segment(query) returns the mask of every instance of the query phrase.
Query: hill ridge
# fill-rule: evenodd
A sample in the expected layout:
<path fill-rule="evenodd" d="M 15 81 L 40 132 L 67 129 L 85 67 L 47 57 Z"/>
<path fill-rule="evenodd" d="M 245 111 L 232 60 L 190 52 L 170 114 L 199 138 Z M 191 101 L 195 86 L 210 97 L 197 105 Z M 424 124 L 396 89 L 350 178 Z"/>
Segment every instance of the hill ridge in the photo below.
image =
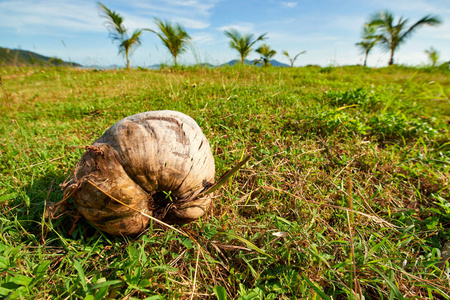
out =
<path fill-rule="evenodd" d="M 0 65 L 7 66 L 66 66 L 81 67 L 82 65 L 72 62 L 67 62 L 59 58 L 55 57 L 50 57 L 39 54 L 31 51 L 18 49 L 13 49 L 0 47 Z"/>

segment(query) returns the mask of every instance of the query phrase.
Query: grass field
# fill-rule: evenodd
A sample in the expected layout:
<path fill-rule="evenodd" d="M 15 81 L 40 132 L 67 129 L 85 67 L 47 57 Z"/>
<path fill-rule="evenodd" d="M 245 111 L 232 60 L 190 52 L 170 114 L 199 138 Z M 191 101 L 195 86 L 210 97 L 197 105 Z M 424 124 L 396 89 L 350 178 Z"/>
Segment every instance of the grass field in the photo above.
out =
<path fill-rule="evenodd" d="M 374 69 L 359 67 L 260 68 L 237 66 L 211 69 L 192 67 L 151 71 L 142 69 L 107 71 L 55 68 L 1 68 L 2 83 L 0 115 L 0 298 L 45 299 L 186 299 L 190 298 L 231 299 L 442 299 L 450 297 L 450 269 L 444 245 L 450 240 L 450 71 L 401 67 Z M 218 191 L 212 209 L 200 220 L 180 228 L 189 238 L 173 230 L 151 229 L 136 238 L 113 237 L 100 232 L 83 220 L 74 224 L 76 212 L 71 204 L 63 215 L 47 218 L 49 205 L 62 199 L 60 187 L 83 153 L 83 147 L 92 143 L 110 126 L 124 117 L 141 112 L 162 109 L 178 110 L 193 117 L 202 128 L 212 147 L 218 177 L 248 154 L 251 160 Z"/>

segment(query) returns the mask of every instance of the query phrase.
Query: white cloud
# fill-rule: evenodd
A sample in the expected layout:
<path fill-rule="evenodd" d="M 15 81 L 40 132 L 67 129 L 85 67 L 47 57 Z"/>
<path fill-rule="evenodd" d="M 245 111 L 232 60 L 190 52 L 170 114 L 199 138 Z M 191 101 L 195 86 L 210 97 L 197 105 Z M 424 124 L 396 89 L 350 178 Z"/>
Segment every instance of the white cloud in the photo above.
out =
<path fill-rule="evenodd" d="M 403 15 L 403 12 L 410 14 L 411 13 L 420 15 L 429 14 L 434 14 L 449 13 L 450 11 L 448 8 L 448 0 L 436 0 L 432 1 L 422 0 L 398 0 L 394 1 L 390 0 L 382 0 L 374 1 L 370 0 L 366 1 L 369 5 L 372 4 L 381 7 L 385 7 L 382 9 L 388 9 L 391 11 L 396 12 L 396 15 Z M 442 8 L 447 6 L 446 10 Z"/>
<path fill-rule="evenodd" d="M 255 25 L 256 24 L 250 23 L 239 23 L 237 24 L 229 25 L 220 27 L 219 30 L 223 31 L 233 29 L 238 31 L 243 34 L 245 34 L 254 33 Z"/>
<path fill-rule="evenodd" d="M 360 32 L 362 28 L 364 23 L 367 22 L 367 18 L 363 17 L 365 16 L 360 16 L 356 17 L 353 15 L 339 15 L 334 17 L 328 22 L 331 27 L 332 25 L 334 29 L 335 28 L 337 27 L 344 30 L 349 31 L 355 31 Z"/>
<path fill-rule="evenodd" d="M 296 7 L 298 4 L 297 2 L 283 2 L 281 3 L 283 7 L 284 6 L 290 8 Z"/>
<path fill-rule="evenodd" d="M 202 32 L 202 33 L 195 34 L 191 36 L 192 40 L 193 43 L 198 44 L 207 44 L 214 41 L 215 39 L 213 35 L 209 33 Z"/>
<path fill-rule="evenodd" d="M 126 13 L 122 14 L 122 15 L 124 19 L 123 23 L 125 27 L 126 28 L 131 31 L 140 28 L 145 28 L 156 29 L 156 26 L 153 19 L 151 18 L 142 17 L 136 16 L 132 14 Z M 106 28 L 104 25 L 101 29 L 106 30 Z M 103 19 L 102 22 L 104 21 Z"/>
<path fill-rule="evenodd" d="M 6 1 L 0 2 L 0 18 L 2 21 L 2 27 L 15 29 L 21 32 L 32 31 L 40 31 L 42 34 L 42 27 L 51 27 L 52 31 L 58 29 L 61 31 L 100 31 L 102 24 L 97 11 L 96 6 L 89 1 L 82 1 L 71 3 L 56 1 L 38 1 L 20 0 L 18 1 Z"/>
<path fill-rule="evenodd" d="M 150 3 L 139 0 L 132 0 L 128 2 L 131 6 L 145 10 L 147 14 L 157 15 L 161 15 L 161 12 L 165 17 L 176 16 L 182 16 L 188 13 L 192 18 L 193 16 L 200 17 L 209 17 L 212 10 L 218 2 L 223 0 L 155 0 Z"/>
<path fill-rule="evenodd" d="M 129 4 L 132 7 L 136 14 L 152 19 L 156 16 L 160 19 L 167 20 L 180 23 L 183 27 L 194 29 L 203 29 L 207 28 L 211 25 L 208 20 L 212 10 L 220 0 L 156 0 L 149 3 L 141 1 L 131 0 Z"/>
<path fill-rule="evenodd" d="M 283 32 L 278 32 L 270 32 L 268 35 L 271 41 L 282 44 L 284 40 L 285 45 L 287 40 L 289 44 L 296 43 L 307 45 L 307 44 L 326 43 L 333 41 L 338 41 L 340 37 L 333 35 L 329 35 L 322 33 L 316 33 L 304 34 L 296 36 L 291 35 Z"/>
<path fill-rule="evenodd" d="M 63 32 L 100 32 L 105 30 L 104 23 L 99 14 L 98 6 L 94 2 L 86 0 L 79 0 L 75 2 L 52 0 L 8 0 L 0 2 L 0 13 L 1 27 L 15 30 L 21 33 L 35 34 L 39 33 L 49 35 L 59 35 Z M 124 19 L 125 26 L 132 30 L 139 28 L 152 28 L 154 16 L 180 23 L 187 28 L 202 29 L 209 27 L 208 17 L 218 0 L 172 0 L 164 1 L 160 0 L 154 4 L 142 4 L 141 1 L 130 0 L 128 8 L 121 9 L 123 2 L 108 4 L 108 8 L 119 13 Z"/>
<path fill-rule="evenodd" d="M 206 22 L 199 20 L 187 18 L 180 17 L 176 17 L 172 20 L 175 22 L 177 22 L 179 23 L 187 28 L 198 29 L 204 29 L 210 26 L 211 25 L 207 22 Z"/>
<path fill-rule="evenodd" d="M 416 34 L 419 34 L 427 37 L 428 38 L 439 39 L 445 41 L 450 41 L 450 23 L 445 23 L 445 22 L 437 26 L 425 26 L 421 28 L 417 29 Z"/>

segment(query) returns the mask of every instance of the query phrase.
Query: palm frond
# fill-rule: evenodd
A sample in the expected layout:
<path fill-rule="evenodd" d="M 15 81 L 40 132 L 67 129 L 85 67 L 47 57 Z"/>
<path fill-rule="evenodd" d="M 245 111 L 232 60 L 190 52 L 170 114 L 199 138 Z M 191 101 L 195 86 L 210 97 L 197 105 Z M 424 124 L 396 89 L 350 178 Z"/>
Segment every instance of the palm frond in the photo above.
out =
<path fill-rule="evenodd" d="M 293 59 L 294 63 L 295 61 L 298 57 L 299 56 L 306 53 L 308 51 L 305 50 L 301 52 L 296 55 Z"/>
<path fill-rule="evenodd" d="M 355 44 L 357 46 L 361 49 L 361 51 L 367 55 L 375 45 L 376 44 L 381 41 L 381 35 L 377 33 L 377 29 L 378 27 L 372 24 L 368 23 L 364 24 L 361 36 L 361 41 Z"/>
<path fill-rule="evenodd" d="M 113 11 L 108 8 L 102 3 L 98 2 L 100 9 L 100 16 L 105 19 L 105 24 L 109 32 L 109 34 L 112 40 L 119 43 L 123 40 L 127 38 L 127 30 L 123 24 L 123 19 L 117 12 Z"/>
<path fill-rule="evenodd" d="M 227 31 L 225 29 L 224 34 L 230 38 L 230 46 L 231 48 L 236 50 L 241 53 L 241 50 L 243 47 L 244 49 L 247 42 L 245 41 L 245 37 L 244 37 L 236 30 L 234 29 Z"/>
<path fill-rule="evenodd" d="M 407 30 L 403 33 L 402 38 L 402 39 L 406 39 L 407 38 L 418 28 L 426 25 L 433 26 L 440 25 L 442 22 L 440 18 L 436 16 L 433 16 L 427 15 L 415 23 Z"/>
<path fill-rule="evenodd" d="M 368 25 L 376 28 L 379 45 L 386 50 L 390 51 L 391 55 L 389 65 L 393 64 L 393 59 L 394 53 L 399 46 L 404 43 L 409 36 L 419 27 L 425 25 L 437 25 L 441 23 L 441 21 L 438 17 L 429 15 L 424 17 L 408 28 L 408 18 L 400 17 L 396 23 L 394 23 L 394 17 L 392 13 L 388 11 L 382 11 L 372 16 L 368 24 Z"/>
<path fill-rule="evenodd" d="M 109 36 L 118 46 L 118 52 L 126 58 L 127 68 L 129 68 L 129 53 L 134 51 L 141 43 L 140 37 L 142 33 L 142 30 L 138 29 L 134 31 L 131 37 L 128 37 L 127 30 L 123 24 L 123 19 L 117 12 L 113 11 L 108 8 L 102 3 L 98 2 L 98 5 L 100 9 L 100 16 L 105 19 L 105 24 L 109 32 Z"/>
<path fill-rule="evenodd" d="M 265 57 L 270 58 L 276 55 L 276 51 L 272 49 L 271 48 L 271 47 L 266 44 L 263 44 L 254 51 L 260 54 Z"/>
<path fill-rule="evenodd" d="M 155 23 L 158 28 L 160 32 L 150 29 L 143 29 L 155 33 L 161 40 L 163 44 L 169 51 L 173 57 L 176 65 L 178 55 L 184 52 L 188 49 L 189 42 L 191 38 L 189 34 L 185 30 L 179 23 L 172 24 L 169 20 L 161 20 L 155 17 Z"/>
<path fill-rule="evenodd" d="M 254 51 L 262 55 L 261 60 L 264 64 L 265 66 L 270 65 L 270 59 L 274 56 L 276 55 L 276 51 L 272 49 L 271 48 L 271 47 L 266 44 L 263 44 Z"/>
<path fill-rule="evenodd" d="M 230 48 L 237 50 L 239 53 L 241 58 L 241 62 L 244 62 L 244 60 L 248 55 L 251 52 L 252 48 L 256 42 L 264 40 L 267 33 L 261 35 L 255 39 L 253 34 L 249 34 L 243 35 L 235 29 L 230 29 L 229 31 L 225 30 L 224 33 L 226 36 L 230 38 Z"/>
<path fill-rule="evenodd" d="M 306 53 L 306 50 L 303 51 L 296 54 L 292 59 L 289 54 L 285 49 L 284 51 L 283 49 L 282 54 L 285 56 L 289 59 L 291 66 L 292 67 L 293 67 L 295 62 L 298 57 L 299 56 Z"/>
<path fill-rule="evenodd" d="M 141 42 L 140 37 L 142 33 L 142 30 L 138 29 L 133 32 L 133 33 L 131 37 L 127 39 L 122 41 L 119 47 L 119 53 L 124 54 L 128 53 L 132 53 L 137 47 L 141 45 Z"/>

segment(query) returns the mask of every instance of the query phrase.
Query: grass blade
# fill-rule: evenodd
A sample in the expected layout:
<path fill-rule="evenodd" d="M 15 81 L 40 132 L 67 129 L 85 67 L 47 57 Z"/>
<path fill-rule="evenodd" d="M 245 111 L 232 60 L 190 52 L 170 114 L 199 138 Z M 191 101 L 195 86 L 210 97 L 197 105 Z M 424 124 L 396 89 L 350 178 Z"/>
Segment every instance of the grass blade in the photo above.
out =
<path fill-rule="evenodd" d="M 249 160 L 251 156 L 250 155 L 246 157 L 232 168 L 222 175 L 220 179 L 205 191 L 200 194 L 199 197 L 211 193 L 215 191 L 219 188 L 234 174 Z"/>
<path fill-rule="evenodd" d="M 99 289 L 105 287 L 118 284 L 124 282 L 121 280 L 110 280 L 112 281 L 107 281 L 99 283 L 94 285 L 89 288 L 90 291 L 93 290 Z"/>
<path fill-rule="evenodd" d="M 224 232 L 219 233 L 230 237 L 238 240 L 246 244 L 248 248 L 249 248 L 269 258 L 273 259 L 273 257 L 265 252 L 261 249 L 246 239 L 232 233 Z"/>
<path fill-rule="evenodd" d="M 303 279 L 304 279 L 311 288 L 321 297 L 323 298 L 321 299 L 331 300 L 331 298 L 326 295 L 322 290 L 306 277 L 306 275 L 302 274 Z"/>
<path fill-rule="evenodd" d="M 227 300 L 227 296 L 225 288 L 222 286 L 214 286 L 213 290 L 218 300 Z"/>
<path fill-rule="evenodd" d="M 85 274 L 81 265 L 76 259 L 74 259 L 73 264 L 77 271 L 78 271 L 79 279 L 80 277 L 80 282 L 82 286 L 84 292 L 87 292 L 88 288 L 87 289 L 87 284 Z"/>
<path fill-rule="evenodd" d="M 371 267 L 372 270 L 376 272 L 384 279 L 391 289 L 394 294 L 395 294 L 397 300 L 398 299 L 404 299 L 403 295 L 400 292 L 394 282 L 393 282 L 385 275 L 380 271 L 378 269 L 374 268 Z"/>

